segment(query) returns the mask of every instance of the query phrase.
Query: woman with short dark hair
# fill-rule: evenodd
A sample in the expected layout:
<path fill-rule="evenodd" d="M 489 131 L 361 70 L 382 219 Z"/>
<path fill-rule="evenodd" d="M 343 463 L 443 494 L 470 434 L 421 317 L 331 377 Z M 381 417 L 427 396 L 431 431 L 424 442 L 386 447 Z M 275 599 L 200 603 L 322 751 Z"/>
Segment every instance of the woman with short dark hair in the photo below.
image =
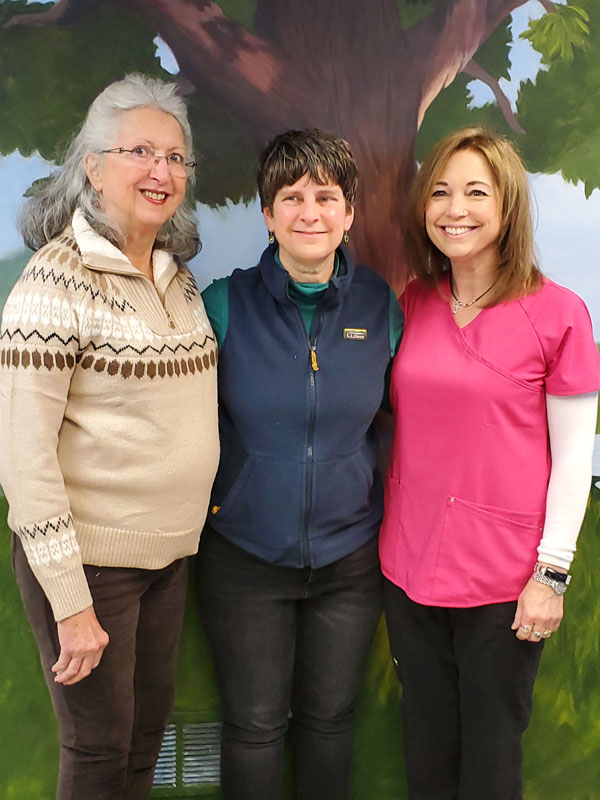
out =
<path fill-rule="evenodd" d="M 257 180 L 270 243 L 257 266 L 213 283 L 202 295 L 219 343 L 219 405 L 222 454 L 198 559 L 197 584 L 200 610 L 215 661 L 223 715 L 221 776 L 223 800 L 281 800 L 285 734 L 291 726 L 295 796 L 307 800 L 349 800 L 354 711 L 369 648 L 381 611 L 381 589 L 376 540 L 382 513 L 382 490 L 376 467 L 377 446 L 373 423 L 383 397 L 385 374 L 400 337 L 402 320 L 395 297 L 383 280 L 364 267 L 355 267 L 341 242 L 347 241 L 354 214 L 356 165 L 346 142 L 318 130 L 289 131 L 275 138 L 262 153 Z"/>

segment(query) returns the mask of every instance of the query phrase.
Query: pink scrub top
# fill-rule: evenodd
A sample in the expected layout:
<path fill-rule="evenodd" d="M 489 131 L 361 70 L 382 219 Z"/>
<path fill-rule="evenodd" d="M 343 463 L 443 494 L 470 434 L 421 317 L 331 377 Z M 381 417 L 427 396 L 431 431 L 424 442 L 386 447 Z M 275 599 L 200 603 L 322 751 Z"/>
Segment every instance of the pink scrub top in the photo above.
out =
<path fill-rule="evenodd" d="M 405 313 L 405 331 L 392 371 L 391 401 L 395 416 L 394 440 L 386 485 L 385 512 L 380 537 L 380 557 L 384 575 L 417 603 L 446 607 L 467 607 L 515 600 L 531 575 L 544 522 L 546 495 L 551 466 L 546 413 L 546 394 L 569 396 L 597 391 L 600 384 L 599 358 L 587 309 L 579 296 L 545 278 L 542 288 L 532 295 L 482 310 L 477 317 L 461 330 L 456 324 L 447 300 L 417 280 L 410 283 L 401 299 Z"/>

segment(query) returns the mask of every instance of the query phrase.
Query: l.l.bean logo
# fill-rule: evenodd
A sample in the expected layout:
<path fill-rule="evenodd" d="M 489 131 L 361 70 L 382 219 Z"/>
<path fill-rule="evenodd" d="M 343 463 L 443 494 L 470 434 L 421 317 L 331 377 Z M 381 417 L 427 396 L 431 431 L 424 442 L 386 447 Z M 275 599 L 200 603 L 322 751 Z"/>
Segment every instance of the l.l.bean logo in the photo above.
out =
<path fill-rule="evenodd" d="M 363 341 L 367 339 L 367 329 L 357 328 L 343 328 L 343 335 L 344 339 L 354 340 L 359 341 Z"/>

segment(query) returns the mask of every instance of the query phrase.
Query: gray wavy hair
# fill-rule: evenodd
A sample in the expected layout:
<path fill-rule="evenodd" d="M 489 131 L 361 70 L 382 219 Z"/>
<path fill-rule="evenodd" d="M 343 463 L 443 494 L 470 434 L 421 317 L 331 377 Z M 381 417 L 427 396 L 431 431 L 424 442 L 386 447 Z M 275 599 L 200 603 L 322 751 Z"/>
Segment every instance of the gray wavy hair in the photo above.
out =
<path fill-rule="evenodd" d="M 98 194 L 89 181 L 85 171 L 84 158 L 89 153 L 96 153 L 114 142 L 121 128 L 123 113 L 136 108 L 145 107 L 155 108 L 174 117 L 182 129 L 187 159 L 192 158 L 193 150 L 192 135 L 184 100 L 178 95 L 176 85 L 134 72 L 106 87 L 92 102 L 81 128 L 69 145 L 62 167 L 43 184 L 24 205 L 18 222 L 25 244 L 35 251 L 62 232 L 69 223 L 78 205 L 91 226 L 100 234 L 121 249 L 127 239 L 117 225 L 103 213 L 100 207 Z M 183 261 L 189 260 L 199 251 L 201 244 L 189 194 L 195 178 L 192 174 L 188 179 L 185 199 L 173 216 L 162 225 L 157 234 L 156 246 L 169 252 Z"/>

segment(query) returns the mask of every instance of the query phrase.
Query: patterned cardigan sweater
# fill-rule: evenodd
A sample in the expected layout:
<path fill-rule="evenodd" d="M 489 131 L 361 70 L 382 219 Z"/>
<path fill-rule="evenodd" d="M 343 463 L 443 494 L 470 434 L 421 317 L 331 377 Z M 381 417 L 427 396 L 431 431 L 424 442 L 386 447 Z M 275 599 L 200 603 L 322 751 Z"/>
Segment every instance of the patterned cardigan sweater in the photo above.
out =
<path fill-rule="evenodd" d="M 59 621 L 93 604 L 82 564 L 157 569 L 196 551 L 219 456 L 216 383 L 217 347 L 193 275 L 163 251 L 153 252 L 154 286 L 119 250 L 93 231 L 78 210 L 70 227 L 34 255 L 5 303 L 0 338 L 0 479 L 10 507 L 8 523 L 22 541 L 28 560 Z"/>

